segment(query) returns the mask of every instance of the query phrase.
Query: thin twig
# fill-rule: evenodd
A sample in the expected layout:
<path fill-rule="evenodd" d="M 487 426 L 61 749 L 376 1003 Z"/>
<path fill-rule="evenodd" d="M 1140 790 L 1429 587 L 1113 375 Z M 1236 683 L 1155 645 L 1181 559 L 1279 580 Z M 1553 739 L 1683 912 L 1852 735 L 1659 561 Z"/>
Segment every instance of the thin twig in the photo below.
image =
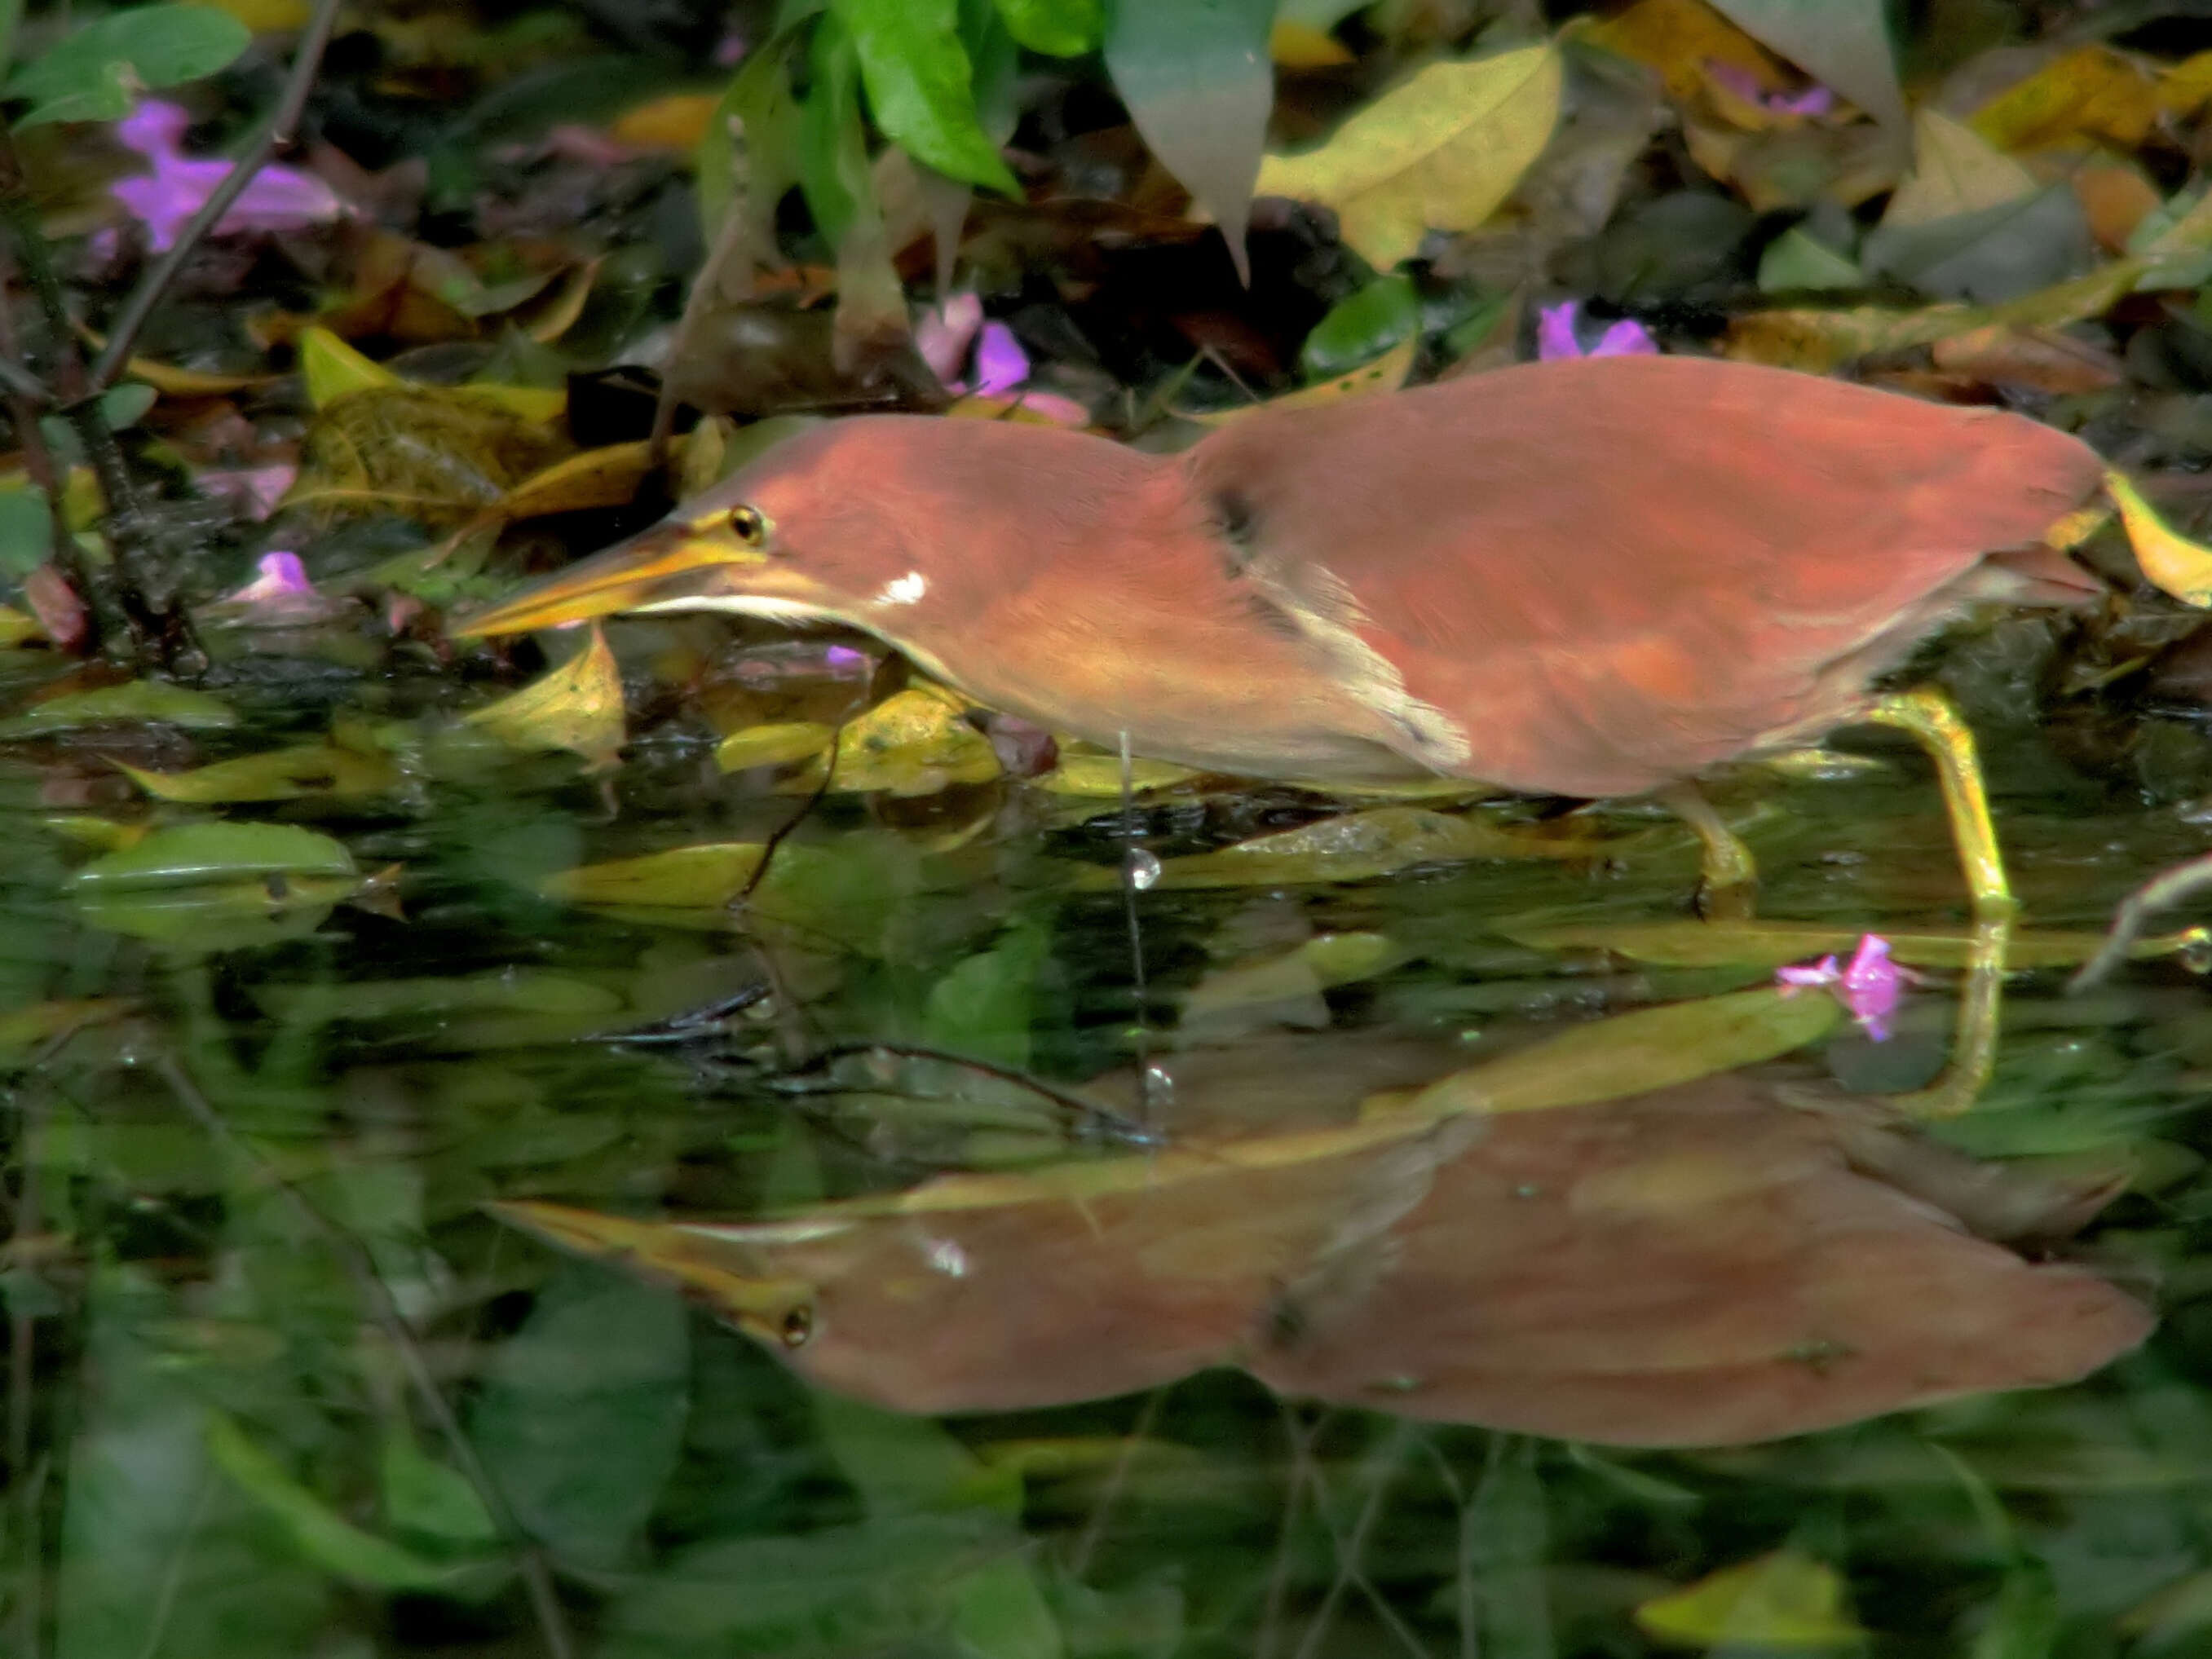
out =
<path fill-rule="evenodd" d="M 223 1120 L 174 1056 L 161 1053 L 150 1062 L 189 1115 L 220 1144 L 249 1159 L 301 1218 L 331 1249 L 372 1316 L 391 1342 L 424 1410 L 441 1433 L 463 1475 L 484 1501 L 517 1560 L 550 1659 L 573 1659 L 573 1644 L 544 1555 L 524 1529 L 448 1404 L 404 1315 L 366 1250 Z"/>
<path fill-rule="evenodd" d="M 2163 871 L 2134 891 L 2119 906 L 2104 945 L 2075 975 L 2067 987 L 2069 995 L 2094 988 L 2126 960 L 2152 915 L 2212 886 L 2212 854 L 2206 854 Z"/>
<path fill-rule="evenodd" d="M 1150 1435 L 1169 1389 L 1164 1386 L 1149 1392 L 1138 1414 L 1123 1437 L 1121 1447 L 1068 1562 L 1069 1577 L 1079 1583 L 1087 1576 L 1093 1557 L 1104 1535 L 1108 1516 L 1121 1493 L 1139 1449 Z"/>
<path fill-rule="evenodd" d="M 282 144 L 289 142 L 309 96 L 339 13 L 339 0 L 319 0 L 298 44 L 289 76 L 275 110 L 254 136 L 227 176 L 184 227 L 172 247 L 145 272 L 111 324 L 105 345 L 90 369 L 88 390 L 94 394 L 107 388 L 126 368 L 136 342 L 154 310 L 174 283 L 187 259 Z"/>

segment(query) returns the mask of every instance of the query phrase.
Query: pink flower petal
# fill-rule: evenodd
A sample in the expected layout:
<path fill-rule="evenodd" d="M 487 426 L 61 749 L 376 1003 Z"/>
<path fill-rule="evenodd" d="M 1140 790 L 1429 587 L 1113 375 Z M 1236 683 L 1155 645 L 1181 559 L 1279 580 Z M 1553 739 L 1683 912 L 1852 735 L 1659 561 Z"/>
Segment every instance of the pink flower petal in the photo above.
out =
<path fill-rule="evenodd" d="M 149 247 L 159 253 L 173 246 L 183 228 L 234 171 L 229 161 L 186 158 L 176 148 L 190 119 L 179 106 L 148 99 L 116 126 L 118 139 L 153 162 L 152 174 L 128 177 L 110 185 L 110 194 L 146 227 Z M 335 221 L 343 215 L 343 206 L 330 186 L 316 176 L 270 163 L 260 168 L 215 228 L 219 234 L 295 230 Z"/>
<path fill-rule="evenodd" d="M 34 568 L 22 580 L 25 599 L 50 641 L 60 649 L 72 650 L 83 642 L 88 634 L 88 613 L 85 605 L 53 564 L 47 562 Z"/>
<path fill-rule="evenodd" d="M 1838 983 L 1841 977 L 1836 957 L 1830 954 L 1814 964 L 1802 966 L 1784 966 L 1776 970 L 1776 980 L 1782 985 L 1795 988 L 1827 987 Z"/>
<path fill-rule="evenodd" d="M 1040 416 L 1054 423 L 1074 428 L 1087 428 L 1091 423 L 1091 413 L 1086 405 L 1063 395 L 1024 387 L 1013 394 L 1015 402 L 1023 409 Z"/>
<path fill-rule="evenodd" d="M 961 373 L 982 320 L 981 299 L 972 293 L 962 293 L 923 313 L 915 330 L 915 345 L 926 363 L 948 388 Z"/>
<path fill-rule="evenodd" d="M 1580 301 L 1571 301 L 1540 308 L 1538 331 L 1538 361 L 1551 361 L 1578 357 L 1583 355 L 1577 335 Z"/>
<path fill-rule="evenodd" d="M 120 143 L 155 162 L 178 155 L 183 135 L 191 123 L 188 112 L 179 105 L 149 97 L 115 125 L 114 135 Z"/>
<path fill-rule="evenodd" d="M 1634 355 L 1656 355 L 1658 349 L 1656 343 L 1642 325 L 1632 319 L 1623 319 L 1610 325 L 1587 355 L 1595 357 Z"/>
<path fill-rule="evenodd" d="M 1029 357 L 1007 325 L 995 320 L 983 323 L 975 354 L 975 391 L 981 395 L 997 395 L 1011 391 L 1026 380 L 1031 369 Z"/>
<path fill-rule="evenodd" d="M 288 550 L 267 553 L 258 561 L 257 579 L 224 597 L 222 602 L 275 610 L 299 609 L 302 601 L 319 607 L 322 599 L 307 579 L 299 555 Z"/>

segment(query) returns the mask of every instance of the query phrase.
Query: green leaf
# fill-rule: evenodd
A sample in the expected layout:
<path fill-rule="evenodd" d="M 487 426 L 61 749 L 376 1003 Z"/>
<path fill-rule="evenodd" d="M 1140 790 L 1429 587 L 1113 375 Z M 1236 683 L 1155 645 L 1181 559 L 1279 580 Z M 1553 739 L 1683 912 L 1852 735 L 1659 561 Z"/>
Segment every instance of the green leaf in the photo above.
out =
<path fill-rule="evenodd" d="M 744 196 L 737 209 L 748 214 L 756 246 L 772 255 L 775 210 L 786 193 L 800 181 L 803 150 L 800 109 L 791 86 L 788 50 L 779 41 L 752 53 L 736 74 L 717 105 L 695 155 L 702 228 L 710 244 L 741 183 Z M 743 133 L 744 166 L 740 175 L 732 123 L 738 123 Z"/>
<path fill-rule="evenodd" d="M 1048 56 L 1077 57 L 1093 49 L 1099 43 L 1103 27 L 1100 0 L 996 0 L 997 9 L 1016 41 L 1024 47 Z"/>
<path fill-rule="evenodd" d="M 917 160 L 954 179 L 991 187 L 1018 198 L 1020 187 L 981 125 L 976 108 L 971 67 L 957 33 L 957 0 L 832 0 L 831 13 L 845 25 L 857 52 L 872 112 L 884 134 Z"/>
<path fill-rule="evenodd" d="M 396 1434 L 386 1442 L 380 1468 L 383 1510 L 386 1522 L 397 1531 L 471 1549 L 489 1547 L 498 1541 L 497 1527 L 478 1492 L 459 1472 L 424 1455 L 406 1437 Z"/>
<path fill-rule="evenodd" d="M 204 77 L 228 65 L 252 40 L 249 29 L 226 13 L 211 8 L 185 4 L 153 4 L 118 11 L 73 31 L 39 58 L 18 69 L 7 82 L 3 95 L 33 106 L 15 124 L 20 127 L 58 121 L 114 120 L 130 112 L 138 88 L 162 88 Z"/>
<path fill-rule="evenodd" d="M 810 46 L 811 84 L 802 104 L 799 125 L 800 185 L 817 230 L 833 250 L 840 246 L 872 192 L 859 105 L 859 66 L 857 51 L 849 33 L 834 15 L 822 19 Z"/>
<path fill-rule="evenodd" d="M 229 1417 L 211 1411 L 206 1425 L 206 1443 L 214 1464 L 277 1520 L 304 1557 L 341 1577 L 390 1589 L 430 1589 L 451 1583 L 456 1569 L 423 1557 L 351 1524 L 336 1513 L 322 1498 L 295 1480 L 270 1453 L 251 1439 Z"/>
<path fill-rule="evenodd" d="M 1420 324 L 1419 298 L 1410 278 L 1394 273 L 1379 277 L 1333 307 L 1310 331 L 1300 352 L 1300 368 L 1309 383 L 1334 379 L 1378 357 L 1414 334 Z"/>
<path fill-rule="evenodd" d="M 52 556 L 52 514 L 44 497 L 28 490 L 0 491 L 0 570 L 20 579 Z"/>
<path fill-rule="evenodd" d="M 1891 48 L 1883 0 L 1711 0 L 1716 9 L 1765 45 L 1842 94 L 1883 124 L 1902 129 L 1907 116 Z"/>
<path fill-rule="evenodd" d="M 330 837 L 299 826 L 248 823 L 210 822 L 158 829 L 129 848 L 105 855 L 76 872 L 73 884 L 81 890 L 177 886 L 276 876 L 356 877 L 357 869 L 345 846 Z"/>
<path fill-rule="evenodd" d="M 1033 992 L 1048 957 L 1049 941 L 1043 930 L 1033 925 L 1011 927 L 994 948 L 962 960 L 931 988 L 924 1023 L 925 1039 L 930 1045 L 1018 1069 L 1030 1064 Z"/>
<path fill-rule="evenodd" d="M 1213 216 L 1225 238 L 1241 280 L 1250 281 L 1244 235 L 1273 96 L 1273 72 L 1268 46 L 1276 0 L 1109 0 L 1103 50 L 1107 67 L 1139 132 L 1157 156 Z"/>
<path fill-rule="evenodd" d="M 133 680 L 119 684 L 64 694 L 34 704 L 14 719 L 0 724 L 0 734 L 15 735 L 118 723 L 159 722 L 186 729 L 221 729 L 235 726 L 239 717 L 228 703 L 209 694 L 161 680 Z M 0 496 L 0 507 L 15 498 Z"/>
<path fill-rule="evenodd" d="M 593 1267 L 576 1267 L 562 1273 L 546 1286 L 520 1331 L 495 1351 L 469 1426 L 484 1462 L 526 1530 L 574 1565 L 610 1570 L 623 1564 L 676 1462 L 688 1407 L 690 1338 L 680 1301 Z"/>

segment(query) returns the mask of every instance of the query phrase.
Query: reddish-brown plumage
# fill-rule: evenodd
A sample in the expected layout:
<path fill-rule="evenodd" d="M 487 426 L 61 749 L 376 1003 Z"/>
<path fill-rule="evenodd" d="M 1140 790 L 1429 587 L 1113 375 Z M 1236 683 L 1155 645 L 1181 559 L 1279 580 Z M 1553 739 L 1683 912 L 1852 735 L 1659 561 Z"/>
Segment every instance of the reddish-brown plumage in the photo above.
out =
<path fill-rule="evenodd" d="M 1814 738 L 1864 710 L 1869 682 L 1972 597 L 2027 592 L 1990 556 L 2027 548 L 2098 489 L 2102 465 L 2079 441 L 2011 413 L 1948 407 L 1784 371 L 1700 359 L 1629 357 L 1533 365 L 1318 410 L 1261 410 L 1176 457 L 1149 457 L 1099 438 L 1029 427 L 894 416 L 850 419 L 782 445 L 639 540 L 562 574 L 473 623 L 485 633 L 644 606 L 836 619 L 873 631 L 983 701 L 1062 731 L 1221 771 L 1322 781 L 1379 781 L 1437 771 L 1534 792 L 1593 796 L 1639 792 L 1736 757 Z M 761 545 L 739 547 L 722 521 L 741 502 L 767 515 Z"/>

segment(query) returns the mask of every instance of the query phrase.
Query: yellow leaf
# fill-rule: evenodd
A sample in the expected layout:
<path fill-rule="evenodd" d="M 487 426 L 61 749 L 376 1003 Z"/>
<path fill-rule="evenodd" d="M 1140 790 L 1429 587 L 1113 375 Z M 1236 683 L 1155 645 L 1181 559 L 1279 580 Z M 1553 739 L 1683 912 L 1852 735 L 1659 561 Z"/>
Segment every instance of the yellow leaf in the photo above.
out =
<path fill-rule="evenodd" d="M 898 692 L 846 726 L 837 734 L 832 787 L 840 791 L 914 796 L 936 793 L 954 784 L 988 782 L 1003 772 L 989 741 L 963 718 L 963 703 L 936 690 L 915 687 Z"/>
<path fill-rule="evenodd" d="M 2192 115 L 2212 97 L 2212 52 L 2198 52 L 2171 68 L 2158 85 L 2158 101 L 2161 113 L 2178 121 Z"/>
<path fill-rule="evenodd" d="M 1054 793 L 1088 799 L 1118 799 L 1122 790 L 1122 770 L 1119 754 L 1072 748 L 1073 739 L 1061 742 L 1055 769 L 1036 781 L 1036 787 Z M 1200 775 L 1193 769 L 1133 756 L 1130 769 L 1130 787 L 1136 793 L 1170 787 Z"/>
<path fill-rule="evenodd" d="M 405 384 L 399 376 L 374 362 L 331 331 L 319 327 L 310 327 L 301 331 L 297 343 L 298 361 L 312 408 L 320 410 L 342 394 L 374 387 L 390 387 Z"/>
<path fill-rule="evenodd" d="M 1718 1571 L 1685 1589 L 1642 1604 L 1636 1611 L 1637 1622 L 1650 1634 L 1664 1640 L 1702 1647 L 1734 1646 L 1806 1650 L 1856 1644 L 1866 1637 L 1844 1608 L 1842 1582 L 1830 1567 L 1802 1553 L 1786 1549 Z"/>
<path fill-rule="evenodd" d="M 651 446 L 646 440 L 593 448 L 566 459 L 529 477 L 509 490 L 499 506 L 501 518 L 515 520 L 574 511 L 625 506 L 633 501 L 651 469 Z"/>
<path fill-rule="evenodd" d="M 458 393 L 487 399 L 535 423 L 550 424 L 566 414 L 566 389 L 484 384 L 473 384 L 451 388 Z"/>
<path fill-rule="evenodd" d="M 355 798 L 380 793 L 399 781 L 396 768 L 387 759 L 322 744 L 311 744 L 246 756 L 179 773 L 157 773 L 116 763 L 143 789 L 161 799 L 195 805 L 282 800 L 313 797 Z"/>
<path fill-rule="evenodd" d="M 1469 230 L 1483 223 L 1508 196 L 1548 142 L 1559 116 L 1561 63 L 1555 48 L 1542 44 L 1471 61 L 1433 63 L 1348 119 L 1319 149 L 1295 157 L 1266 156 L 1254 192 L 1321 202 L 1337 210 L 1343 240 L 1378 270 L 1387 270 L 1415 252 L 1426 230 Z"/>
<path fill-rule="evenodd" d="M 1333 35 L 1310 24 L 1291 20 L 1278 19 L 1272 27 L 1269 46 L 1271 59 L 1279 66 L 1290 69 L 1316 69 L 1338 66 L 1355 62 L 1355 55 Z"/>
<path fill-rule="evenodd" d="M 2187 605 L 2202 609 L 2212 605 L 2212 550 L 2182 536 L 2166 526 L 2127 477 L 2115 471 L 2106 474 L 2106 489 L 2120 512 L 2129 540 L 2145 577 L 2159 588 Z"/>
<path fill-rule="evenodd" d="M 1972 128 L 1989 143 L 2005 151 L 2045 148 L 2086 137 L 2105 139 L 2129 149 L 2141 143 L 2160 113 L 2161 86 L 2147 70 L 2107 46 L 2094 44 L 2065 54 L 1986 102 L 1969 118 Z"/>
<path fill-rule="evenodd" d="M 836 728 L 812 720 L 763 724 L 741 730 L 723 739 L 715 750 L 715 763 L 726 773 L 756 767 L 786 764 L 824 752 L 836 740 Z"/>
<path fill-rule="evenodd" d="M 1401 388 L 1416 356 L 1419 342 L 1415 338 L 1407 340 L 1370 362 L 1335 378 L 1265 401 L 1231 410 L 1185 414 L 1184 417 L 1210 427 L 1224 426 L 1261 408 L 1274 409 L 1313 407 L 1340 401 L 1348 397 Z"/>
<path fill-rule="evenodd" d="M 14 648 L 27 640 L 44 637 L 44 629 L 34 617 L 12 606 L 0 605 L 0 649 Z"/>
<path fill-rule="evenodd" d="M 465 719 L 514 747 L 531 750 L 568 749 L 582 756 L 595 768 L 612 763 L 624 738 L 623 707 L 619 672 L 599 626 L 592 626 L 588 645 L 568 660 L 518 692 L 469 714 Z"/>
<path fill-rule="evenodd" d="M 1923 109 L 1914 119 L 1916 160 L 1913 170 L 1895 191 L 1881 223 L 1887 228 L 1909 227 L 1995 207 L 2035 194 L 2039 182 L 2024 166 L 2002 153 L 1975 131 L 1932 110 Z"/>
<path fill-rule="evenodd" d="M 702 142 L 721 94 L 715 93 L 681 93 L 665 95 L 632 108 L 616 118 L 609 129 L 609 136 L 622 143 L 642 148 L 690 155 Z"/>
<path fill-rule="evenodd" d="M 548 898 L 571 903 L 673 908 L 720 908 L 743 895 L 759 865 L 763 848 L 758 843 L 707 843 L 678 848 L 631 859 L 578 867 L 550 875 L 538 882 L 538 891 Z"/>

